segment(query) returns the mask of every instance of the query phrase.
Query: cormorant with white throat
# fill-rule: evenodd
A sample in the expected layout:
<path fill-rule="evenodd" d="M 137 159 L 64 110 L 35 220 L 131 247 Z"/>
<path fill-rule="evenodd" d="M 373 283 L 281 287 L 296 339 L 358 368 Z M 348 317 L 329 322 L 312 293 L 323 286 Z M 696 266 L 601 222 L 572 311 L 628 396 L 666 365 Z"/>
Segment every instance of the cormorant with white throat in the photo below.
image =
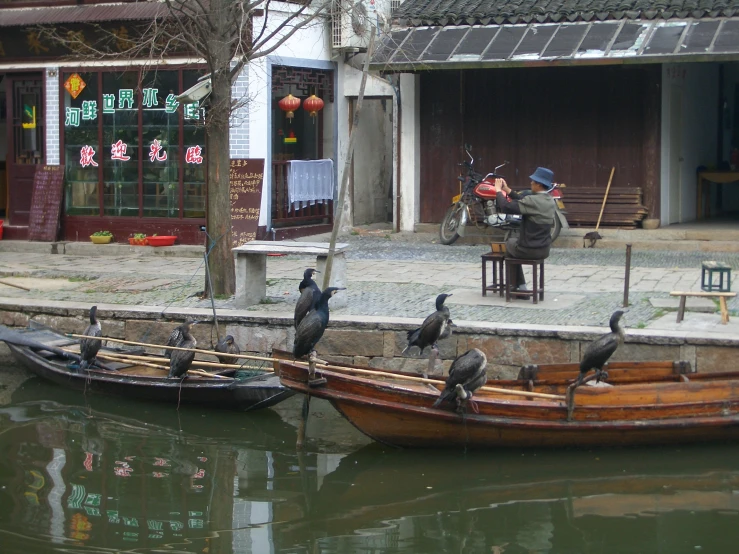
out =
<path fill-rule="evenodd" d="M 432 407 L 437 407 L 446 401 L 456 400 L 457 406 L 457 411 L 462 411 L 465 407 L 468 400 L 472 398 L 473 393 L 487 382 L 487 375 L 486 371 L 487 359 L 484 353 L 477 348 L 473 348 L 455 359 L 451 365 L 444 389 Z"/>
<path fill-rule="evenodd" d="M 342 287 L 328 287 L 322 293 L 316 308 L 306 315 L 297 327 L 295 336 L 293 352 L 296 359 L 311 353 L 318 342 L 324 333 L 329 321 L 329 308 L 328 303 L 330 298 L 340 290 L 346 290 Z"/>
<path fill-rule="evenodd" d="M 604 380 L 608 377 L 607 372 L 603 371 L 603 367 L 624 340 L 625 331 L 619 322 L 625 311 L 620 310 L 613 312 L 609 323 L 611 332 L 604 335 L 591 343 L 587 346 L 580 364 L 580 372 L 575 386 L 579 386 L 582 382 L 586 374 L 592 369 L 596 369 L 596 382 Z"/>
<path fill-rule="evenodd" d="M 302 320 L 309 312 L 315 308 L 319 301 L 322 293 L 318 285 L 313 278 L 314 274 L 319 272 L 316 269 L 309 268 L 305 270 L 303 279 L 299 285 L 299 290 L 301 294 L 295 306 L 294 317 L 294 323 L 296 330 Z"/>
<path fill-rule="evenodd" d="M 85 369 L 95 362 L 96 357 L 102 345 L 102 341 L 94 338 L 84 338 L 80 340 L 80 354 L 81 360 L 80 365 L 80 369 Z M 86 328 L 83 333 L 86 337 L 102 337 L 102 332 L 101 325 L 96 316 L 97 310 L 97 306 L 92 306 L 89 313 L 90 324 Z"/>

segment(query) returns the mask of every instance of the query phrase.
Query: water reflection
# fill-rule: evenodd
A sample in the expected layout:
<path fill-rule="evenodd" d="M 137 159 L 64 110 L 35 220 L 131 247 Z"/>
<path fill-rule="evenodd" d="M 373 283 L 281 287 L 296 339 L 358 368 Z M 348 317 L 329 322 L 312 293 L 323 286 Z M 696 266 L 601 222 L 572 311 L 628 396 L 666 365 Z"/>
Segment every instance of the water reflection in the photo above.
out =
<path fill-rule="evenodd" d="M 201 552 L 216 553 L 473 552 L 726 552 L 739 534 L 739 469 L 735 463 L 738 447 L 717 445 L 685 448 L 541 452 L 504 451 L 492 452 L 396 451 L 373 445 L 342 454 L 295 451 L 295 429 L 271 410 L 245 414 L 182 409 L 68 392 L 34 379 L 13 392 L 10 400 L 0 410 L 0 552 Z"/>

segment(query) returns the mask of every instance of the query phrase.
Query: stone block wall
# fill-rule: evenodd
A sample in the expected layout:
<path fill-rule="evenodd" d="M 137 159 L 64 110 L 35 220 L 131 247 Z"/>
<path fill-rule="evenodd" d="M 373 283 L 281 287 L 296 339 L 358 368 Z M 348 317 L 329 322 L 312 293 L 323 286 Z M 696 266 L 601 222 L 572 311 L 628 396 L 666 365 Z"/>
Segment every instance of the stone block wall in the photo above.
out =
<path fill-rule="evenodd" d="M 487 353 L 489 378 L 514 378 L 522 365 L 533 364 L 579 362 L 585 347 L 603 331 L 590 328 L 565 328 L 495 324 L 489 323 L 482 325 L 457 325 L 451 337 L 440 342 L 440 365 L 447 369 L 455 357 L 474 347 Z M 410 354 L 401 354 L 407 343 L 406 335 L 414 326 L 407 323 L 370 322 L 344 317 L 333 318 L 317 349 L 320 357 L 331 361 L 402 370 L 420 371 L 428 366 L 428 349 L 422 358 L 415 347 Z M 724 371 L 733 368 L 739 339 L 718 339 L 696 333 L 659 332 L 628 329 L 626 341 L 613 357 L 613 361 L 686 360 L 700 372 Z M 213 316 L 204 310 L 169 311 L 164 319 L 160 311 L 141 307 L 126 309 L 101 307 L 98 313 L 105 336 L 153 344 L 165 344 L 172 328 L 188 318 L 211 321 Z M 232 334 L 243 351 L 269 354 L 273 348 L 291 351 L 294 338 L 292 316 L 257 315 L 253 312 L 228 311 L 218 315 L 221 335 Z M 57 302 L 49 305 L 0 304 L 0 324 L 12 327 L 24 327 L 33 319 L 64 332 L 80 333 L 87 325 L 88 309 L 72 303 Z M 216 333 L 212 323 L 206 322 L 192 327 L 199 348 L 210 349 L 216 341 Z"/>

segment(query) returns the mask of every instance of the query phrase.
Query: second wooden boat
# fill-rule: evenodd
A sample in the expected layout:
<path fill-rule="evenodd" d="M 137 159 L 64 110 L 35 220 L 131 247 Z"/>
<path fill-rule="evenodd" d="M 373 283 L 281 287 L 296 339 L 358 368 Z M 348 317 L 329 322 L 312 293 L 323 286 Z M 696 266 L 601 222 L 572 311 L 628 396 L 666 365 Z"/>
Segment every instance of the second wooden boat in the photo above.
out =
<path fill-rule="evenodd" d="M 380 442 L 401 447 L 567 447 L 684 443 L 739 438 L 739 371 L 710 374 L 693 373 L 687 364 L 680 362 L 635 362 L 610 365 L 609 382 L 602 386 L 582 385 L 569 394 L 570 385 L 577 375 L 577 363 L 523 369 L 519 380 L 491 381 L 474 395 L 477 411 L 471 409 L 459 414 L 453 406 L 432 407 L 443 387 L 443 381 L 426 383 L 395 372 L 366 373 L 372 368 L 334 365 L 319 367 L 315 376 L 326 382 L 317 386 L 310 385 L 319 381 L 310 378 L 306 365 L 282 358 L 273 364 L 284 385 L 295 391 L 329 400 L 341 414 L 363 433 Z"/>

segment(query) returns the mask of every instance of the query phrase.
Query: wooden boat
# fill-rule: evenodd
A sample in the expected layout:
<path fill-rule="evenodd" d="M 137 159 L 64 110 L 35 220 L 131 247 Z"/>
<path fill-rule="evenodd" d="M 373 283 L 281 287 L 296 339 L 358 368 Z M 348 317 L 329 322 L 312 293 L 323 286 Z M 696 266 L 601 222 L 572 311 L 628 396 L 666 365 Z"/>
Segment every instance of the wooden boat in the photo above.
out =
<path fill-rule="evenodd" d="M 0 325 L 0 340 L 5 341 L 15 358 L 33 373 L 49 381 L 68 388 L 90 392 L 169 403 L 174 405 L 195 404 L 208 407 L 248 411 L 271 406 L 293 395 L 292 391 L 280 384 L 279 378 L 271 372 L 254 372 L 242 378 L 237 378 L 236 370 L 221 371 L 214 375 L 189 373 L 187 380 L 171 379 L 166 376 L 166 370 L 151 366 L 145 361 L 139 362 L 107 361 L 101 364 L 105 369 L 96 367 L 82 372 L 75 368 L 75 360 L 79 361 L 79 341 L 57 332 L 47 327 L 36 324 L 19 332 Z M 108 353 L 131 356 L 135 353 L 146 359 L 147 354 L 141 349 L 137 350 L 102 347 L 98 357 L 102 358 Z M 151 356 L 152 362 L 158 357 Z"/>
<path fill-rule="evenodd" d="M 739 437 L 739 371 L 702 374 L 693 372 L 686 362 L 634 362 L 610 365 L 608 383 L 603 386 L 569 387 L 578 374 L 578 364 L 560 364 L 523 368 L 517 380 L 493 381 L 474 394 L 476 408 L 458 414 L 453 405 L 432 406 L 443 387 L 443 380 L 426 380 L 397 372 L 371 370 L 357 366 L 319 365 L 314 378 L 310 378 L 305 364 L 285 359 L 276 359 L 273 367 L 284 385 L 295 391 L 326 399 L 357 428 L 374 440 L 400 447 L 568 447 L 665 444 L 734 439 Z M 286 353 L 273 352 L 274 358 L 290 358 Z"/>

